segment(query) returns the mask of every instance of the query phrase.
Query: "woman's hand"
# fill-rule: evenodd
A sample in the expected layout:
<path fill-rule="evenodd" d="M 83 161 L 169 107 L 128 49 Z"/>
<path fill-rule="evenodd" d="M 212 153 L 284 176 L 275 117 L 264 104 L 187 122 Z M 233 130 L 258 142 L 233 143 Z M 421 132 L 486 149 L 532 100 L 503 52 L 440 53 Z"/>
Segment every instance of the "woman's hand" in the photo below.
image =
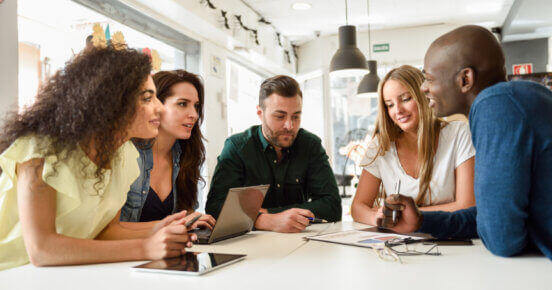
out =
<path fill-rule="evenodd" d="M 151 236 L 161 229 L 174 222 L 176 222 L 184 218 L 186 218 L 187 211 L 183 209 L 183 211 L 168 216 L 163 219 L 157 223 L 151 228 L 150 235 Z M 184 221 L 185 225 L 186 221 Z"/>
<path fill-rule="evenodd" d="M 374 209 L 376 212 L 375 217 L 374 215 L 373 225 L 377 225 L 379 226 L 384 216 L 383 215 L 383 208 L 381 207 L 374 207 Z"/>
<path fill-rule="evenodd" d="M 194 234 L 188 234 L 183 217 L 182 219 L 174 221 L 158 230 L 150 237 L 144 240 L 143 249 L 145 257 L 152 260 L 156 260 L 160 259 L 180 256 L 181 254 L 185 253 L 185 249 L 192 247 L 193 243 L 198 237 Z"/>
<path fill-rule="evenodd" d="M 186 222 L 193 219 L 194 218 L 198 215 L 202 216 L 195 222 L 190 226 L 190 229 L 194 229 L 200 227 L 206 227 L 212 230 L 216 222 L 216 221 L 211 215 L 198 213 L 197 212 L 193 214 L 191 214 L 187 217 L 186 218 Z"/>

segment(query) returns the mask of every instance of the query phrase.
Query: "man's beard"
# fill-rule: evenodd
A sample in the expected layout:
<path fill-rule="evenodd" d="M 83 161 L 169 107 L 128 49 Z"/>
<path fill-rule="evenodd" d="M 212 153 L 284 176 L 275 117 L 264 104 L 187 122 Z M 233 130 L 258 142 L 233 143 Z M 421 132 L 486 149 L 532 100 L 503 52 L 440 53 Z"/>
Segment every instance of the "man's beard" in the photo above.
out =
<path fill-rule="evenodd" d="M 290 139 L 289 145 L 285 146 L 278 141 L 278 136 L 280 135 L 275 134 L 274 131 L 269 128 L 266 124 L 266 119 L 265 121 L 265 125 L 263 126 L 264 132 L 272 145 L 277 146 L 283 149 L 288 148 L 292 146 L 296 137 L 291 131 L 285 131 L 285 133 L 293 134 L 290 137 L 291 141 Z"/>

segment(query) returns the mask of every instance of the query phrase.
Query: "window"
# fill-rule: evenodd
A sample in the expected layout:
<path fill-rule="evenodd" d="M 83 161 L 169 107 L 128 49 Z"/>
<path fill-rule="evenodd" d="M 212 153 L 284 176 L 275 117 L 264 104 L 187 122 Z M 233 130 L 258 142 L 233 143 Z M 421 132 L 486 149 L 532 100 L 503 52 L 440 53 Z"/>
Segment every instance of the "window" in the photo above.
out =
<path fill-rule="evenodd" d="M 338 182 L 343 183 L 343 180 L 349 180 L 353 176 L 359 176 L 361 172 L 357 165 L 362 157 L 363 149 L 357 150 L 358 154 L 350 153 L 355 150 L 357 145 L 362 144 L 367 136 L 372 134 L 377 115 L 377 96 L 366 98 L 357 97 L 357 88 L 359 83 L 363 76 L 354 76 L 350 77 L 330 77 L 331 107 L 331 111 L 333 123 L 333 169 L 338 178 Z M 355 191 L 351 189 L 346 193 L 351 195 Z M 340 176 L 349 176 L 349 178 L 339 177 Z"/>
<path fill-rule="evenodd" d="M 179 68 L 185 68 L 185 53 L 167 44 L 74 2 L 67 0 L 38 1 L 30 0 L 18 0 L 19 60 L 19 98 L 20 110 L 33 103 L 41 82 L 63 67 L 68 60 L 85 48 L 86 38 L 93 33 L 93 26 L 97 23 L 101 25 L 104 30 L 108 27 L 111 34 L 120 30 L 123 34 L 126 42 L 130 47 L 138 49 L 147 48 L 158 51 L 161 61 L 161 70 L 167 70 Z"/>
<path fill-rule="evenodd" d="M 325 140 L 325 119 L 320 117 L 324 115 L 323 80 L 322 74 L 305 80 L 299 83 L 303 94 L 303 101 L 302 114 L 301 127 L 313 133 L 323 140 Z"/>
<path fill-rule="evenodd" d="M 227 60 L 227 87 L 227 108 L 228 134 L 230 135 L 241 132 L 252 126 L 261 123 L 256 113 L 256 107 L 258 103 L 258 97 L 260 86 L 263 80 L 262 76 L 242 66 L 231 60 Z"/>

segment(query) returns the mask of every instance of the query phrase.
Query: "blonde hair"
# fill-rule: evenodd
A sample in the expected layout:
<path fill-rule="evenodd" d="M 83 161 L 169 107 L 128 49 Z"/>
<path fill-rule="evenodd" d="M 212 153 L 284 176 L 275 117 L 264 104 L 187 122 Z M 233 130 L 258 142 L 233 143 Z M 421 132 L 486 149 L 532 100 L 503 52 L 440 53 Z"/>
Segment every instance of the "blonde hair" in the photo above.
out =
<path fill-rule="evenodd" d="M 420 70 L 410 65 L 404 65 L 389 71 L 379 84 L 378 91 L 378 113 L 373 138 L 377 138 L 378 144 L 377 153 L 370 163 L 373 163 L 378 156 L 382 156 L 390 149 L 391 143 L 396 141 L 402 132 L 389 116 L 387 108 L 383 99 L 383 87 L 388 80 L 395 80 L 402 84 L 410 93 L 417 105 L 419 116 L 417 137 L 418 135 L 418 157 L 417 166 L 419 182 L 419 192 L 415 202 L 418 206 L 422 205 L 428 193 L 431 205 L 431 192 L 430 185 L 432 172 L 434 164 L 434 157 L 437 145 L 437 137 L 442 126 L 446 125 L 446 122 L 434 116 L 425 95 L 421 90 L 421 86 L 423 81 L 423 76 Z M 380 192 L 376 202 L 386 197 L 383 188 Z"/>

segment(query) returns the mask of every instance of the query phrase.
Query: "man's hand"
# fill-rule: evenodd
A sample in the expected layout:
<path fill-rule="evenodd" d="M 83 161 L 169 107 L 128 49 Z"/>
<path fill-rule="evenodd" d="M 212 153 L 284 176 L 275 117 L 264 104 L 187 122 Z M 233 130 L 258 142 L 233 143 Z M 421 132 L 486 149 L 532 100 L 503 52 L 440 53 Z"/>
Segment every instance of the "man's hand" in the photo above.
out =
<path fill-rule="evenodd" d="M 303 231 L 309 224 L 308 216 L 314 218 L 314 214 L 310 211 L 305 209 L 296 208 L 292 208 L 282 212 L 274 214 L 270 214 L 266 213 L 259 215 L 255 224 L 255 228 L 262 230 L 268 230 L 277 232 L 288 233 L 295 233 Z"/>
<path fill-rule="evenodd" d="M 423 221 L 423 217 L 412 198 L 398 194 L 394 194 L 386 198 L 384 207 L 382 209 L 381 213 L 378 213 L 379 218 L 377 224 L 382 227 L 387 228 L 399 233 L 409 233 L 414 232 L 419 229 Z M 393 210 L 399 211 L 395 214 L 396 218 L 395 222 L 393 222 Z"/>

